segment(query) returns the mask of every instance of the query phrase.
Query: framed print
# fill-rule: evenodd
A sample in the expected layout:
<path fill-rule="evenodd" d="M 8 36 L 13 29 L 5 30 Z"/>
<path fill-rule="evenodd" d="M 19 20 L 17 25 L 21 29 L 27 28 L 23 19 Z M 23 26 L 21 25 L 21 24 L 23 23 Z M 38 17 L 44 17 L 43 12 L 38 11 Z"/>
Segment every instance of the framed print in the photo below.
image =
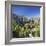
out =
<path fill-rule="evenodd" d="M 5 11 L 5 21 L 6 19 L 5 26 L 6 27 L 5 30 L 6 28 L 5 33 L 5 44 L 18 44 L 31 43 L 40 43 L 45 42 L 45 3 L 43 2 L 28 2 L 24 1 L 26 2 L 22 1 L 6 1 L 5 4 L 5 8 L 6 6 Z"/>

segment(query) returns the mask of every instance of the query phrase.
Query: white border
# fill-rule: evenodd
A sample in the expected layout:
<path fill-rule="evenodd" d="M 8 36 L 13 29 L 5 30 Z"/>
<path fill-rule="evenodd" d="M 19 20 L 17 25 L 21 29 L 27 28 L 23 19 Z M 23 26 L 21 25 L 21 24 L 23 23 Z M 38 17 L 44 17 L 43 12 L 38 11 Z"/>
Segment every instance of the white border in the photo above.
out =
<path fill-rule="evenodd" d="M 43 40 L 43 6 L 41 6 L 40 11 L 40 37 L 37 37 L 33 38 L 35 37 L 31 38 L 13 38 L 9 41 L 12 42 L 16 42 L 27 41 L 38 41 Z M 30 6 L 32 6 L 31 4 Z M 34 5 L 33 4 L 33 6 L 34 6 Z M 35 6 L 36 6 L 36 5 L 35 4 Z M 37 6 L 38 6 L 38 5 L 37 4 Z"/>

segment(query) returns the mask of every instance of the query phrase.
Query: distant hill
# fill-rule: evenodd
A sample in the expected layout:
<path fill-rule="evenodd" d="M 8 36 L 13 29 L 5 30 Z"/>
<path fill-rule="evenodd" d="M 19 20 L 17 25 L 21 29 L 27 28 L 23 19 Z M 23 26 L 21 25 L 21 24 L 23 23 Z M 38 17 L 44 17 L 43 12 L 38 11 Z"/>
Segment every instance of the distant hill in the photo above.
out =
<path fill-rule="evenodd" d="M 22 25 L 26 24 L 25 23 L 26 20 L 27 22 L 27 18 L 23 16 L 15 15 L 17 14 L 12 14 L 12 21 L 15 20 L 17 24 Z"/>
<path fill-rule="evenodd" d="M 26 22 L 30 20 L 30 21 L 33 20 L 36 22 L 39 22 L 40 21 L 40 17 L 38 16 L 33 16 L 29 18 L 31 19 L 28 19 L 28 17 L 20 15 L 14 14 L 12 14 L 12 21 L 15 20 L 16 22 L 17 23 L 21 25 L 24 25 L 25 23 Z"/>

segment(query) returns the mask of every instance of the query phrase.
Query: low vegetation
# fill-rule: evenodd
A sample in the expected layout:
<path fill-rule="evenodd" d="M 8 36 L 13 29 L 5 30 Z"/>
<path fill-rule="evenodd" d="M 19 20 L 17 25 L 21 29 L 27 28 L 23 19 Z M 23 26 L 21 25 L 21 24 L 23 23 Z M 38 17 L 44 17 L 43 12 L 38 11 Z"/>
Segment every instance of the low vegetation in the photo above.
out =
<path fill-rule="evenodd" d="M 39 24 L 40 20 L 39 22 L 35 22 L 32 18 L 32 20 L 28 20 L 26 17 L 26 21 L 24 18 L 25 21 L 19 21 L 15 18 L 13 18 L 12 25 L 12 27 L 13 37 L 20 38 L 31 37 L 31 36 L 34 37 L 40 37 L 40 22 Z M 17 23 L 17 21 L 18 21 L 18 22 Z"/>

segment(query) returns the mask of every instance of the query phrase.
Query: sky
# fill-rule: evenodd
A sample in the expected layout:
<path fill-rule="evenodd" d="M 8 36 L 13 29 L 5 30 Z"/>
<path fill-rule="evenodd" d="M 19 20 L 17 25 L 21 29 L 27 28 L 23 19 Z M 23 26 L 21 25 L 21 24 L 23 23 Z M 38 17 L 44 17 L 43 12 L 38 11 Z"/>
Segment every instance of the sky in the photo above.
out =
<path fill-rule="evenodd" d="M 40 16 L 40 6 L 24 6 L 16 5 L 12 5 L 12 9 L 11 7 L 12 11 L 12 14 L 17 14 L 18 15 L 31 17 L 32 16 Z"/>

